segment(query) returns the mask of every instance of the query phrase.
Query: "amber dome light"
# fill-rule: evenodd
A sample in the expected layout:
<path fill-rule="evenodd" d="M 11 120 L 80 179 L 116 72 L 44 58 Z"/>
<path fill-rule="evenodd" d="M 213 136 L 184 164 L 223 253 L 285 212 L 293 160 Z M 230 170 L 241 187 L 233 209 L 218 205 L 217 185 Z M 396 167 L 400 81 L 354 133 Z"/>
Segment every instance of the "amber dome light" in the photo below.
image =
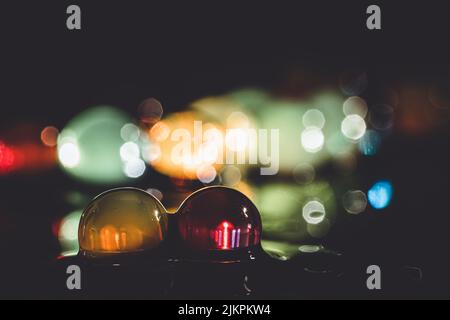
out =
<path fill-rule="evenodd" d="M 167 231 L 168 220 L 166 211 L 160 202 L 150 194 L 140 189 L 128 188 L 121 188 L 108 191 L 100 195 L 93 200 L 84 211 L 80 222 L 79 231 L 79 238 L 80 254 L 92 256 L 113 254 L 120 253 L 128 253 L 139 252 L 153 249 L 159 246 L 165 238 Z"/>

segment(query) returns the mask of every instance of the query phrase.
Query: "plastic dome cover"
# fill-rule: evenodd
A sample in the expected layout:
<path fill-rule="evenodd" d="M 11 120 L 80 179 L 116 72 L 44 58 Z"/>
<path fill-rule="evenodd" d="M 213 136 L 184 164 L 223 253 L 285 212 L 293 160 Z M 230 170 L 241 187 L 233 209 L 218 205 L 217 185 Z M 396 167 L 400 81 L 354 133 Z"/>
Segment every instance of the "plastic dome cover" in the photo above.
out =
<path fill-rule="evenodd" d="M 155 248 L 163 241 L 167 232 L 167 214 L 164 208 L 158 200 L 148 193 L 142 190 L 129 188 L 116 189 L 105 192 L 93 200 L 84 211 L 80 222 L 79 231 L 79 239 L 80 253 L 87 253 L 92 255 L 99 254 L 124 253 L 138 252 Z"/>
<path fill-rule="evenodd" d="M 259 245 L 262 231 L 260 214 L 254 204 L 244 195 L 236 190 L 224 187 L 209 187 L 196 192 L 186 199 L 178 211 L 178 229 L 185 246 L 193 250 L 234 250 L 243 249 Z"/>

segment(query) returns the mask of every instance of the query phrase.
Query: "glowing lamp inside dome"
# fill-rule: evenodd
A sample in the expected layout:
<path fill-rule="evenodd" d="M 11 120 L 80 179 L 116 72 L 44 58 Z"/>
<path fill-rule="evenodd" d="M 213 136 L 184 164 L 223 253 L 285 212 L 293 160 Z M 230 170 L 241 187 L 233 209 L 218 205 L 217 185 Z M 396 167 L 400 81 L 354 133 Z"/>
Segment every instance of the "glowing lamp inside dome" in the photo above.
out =
<path fill-rule="evenodd" d="M 236 190 L 224 187 L 209 187 L 194 193 L 184 202 L 178 211 L 178 230 L 184 245 L 189 249 L 199 251 L 230 251 L 260 246 L 261 235 L 262 229 L 260 215 L 257 209 L 251 201 L 244 195 Z"/>
<path fill-rule="evenodd" d="M 91 256 L 119 253 L 126 253 L 139 252 L 153 249 L 159 246 L 165 238 L 167 231 L 167 214 L 161 203 L 152 195 L 142 190 L 131 188 L 123 188 L 108 191 L 99 196 L 91 202 L 84 212 L 81 219 L 79 229 L 79 241 L 80 253 L 84 255 Z"/>

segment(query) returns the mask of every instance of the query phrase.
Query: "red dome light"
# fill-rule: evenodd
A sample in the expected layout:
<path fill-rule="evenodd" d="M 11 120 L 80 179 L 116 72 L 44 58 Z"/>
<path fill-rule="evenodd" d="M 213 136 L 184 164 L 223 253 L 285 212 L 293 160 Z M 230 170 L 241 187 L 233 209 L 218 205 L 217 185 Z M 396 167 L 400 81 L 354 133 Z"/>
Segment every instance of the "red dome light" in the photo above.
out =
<path fill-rule="evenodd" d="M 178 230 L 184 246 L 191 250 L 202 251 L 206 250 L 227 251 L 246 249 L 260 245 L 261 233 L 261 221 L 259 212 L 253 203 L 244 195 L 236 190 L 224 187 L 209 187 L 194 193 L 184 202 L 178 211 Z"/>

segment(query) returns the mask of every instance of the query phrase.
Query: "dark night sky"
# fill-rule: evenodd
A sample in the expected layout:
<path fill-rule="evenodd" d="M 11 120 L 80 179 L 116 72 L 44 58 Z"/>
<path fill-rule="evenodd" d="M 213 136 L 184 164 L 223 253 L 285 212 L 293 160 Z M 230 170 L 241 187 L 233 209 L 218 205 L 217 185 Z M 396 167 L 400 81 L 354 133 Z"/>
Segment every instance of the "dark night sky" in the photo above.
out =
<path fill-rule="evenodd" d="M 381 73 L 385 79 L 408 77 L 441 76 L 449 51 L 445 42 L 446 19 L 444 10 L 431 10 L 433 5 L 428 2 L 427 10 L 410 2 L 394 5 L 382 4 L 382 31 L 368 31 L 365 26 L 366 4 L 360 2 L 344 5 L 329 1 L 288 2 L 276 5 L 257 2 L 229 2 L 215 3 L 197 2 L 181 5 L 153 5 L 149 1 L 113 2 L 107 1 L 81 2 L 83 30 L 75 33 L 65 29 L 65 3 L 56 3 L 19 3 L 4 5 L 0 22 L 2 38 L 0 61 L 2 90 L 2 116 L 0 123 L 7 125 L 10 118 L 41 120 L 63 125 L 76 111 L 97 103 L 114 103 L 130 110 L 143 98 L 153 95 L 163 101 L 166 108 L 180 108 L 193 99 L 207 94 L 220 93 L 247 85 L 274 88 L 285 78 L 287 69 L 295 64 L 333 75 L 348 67 L 359 67 Z"/>

